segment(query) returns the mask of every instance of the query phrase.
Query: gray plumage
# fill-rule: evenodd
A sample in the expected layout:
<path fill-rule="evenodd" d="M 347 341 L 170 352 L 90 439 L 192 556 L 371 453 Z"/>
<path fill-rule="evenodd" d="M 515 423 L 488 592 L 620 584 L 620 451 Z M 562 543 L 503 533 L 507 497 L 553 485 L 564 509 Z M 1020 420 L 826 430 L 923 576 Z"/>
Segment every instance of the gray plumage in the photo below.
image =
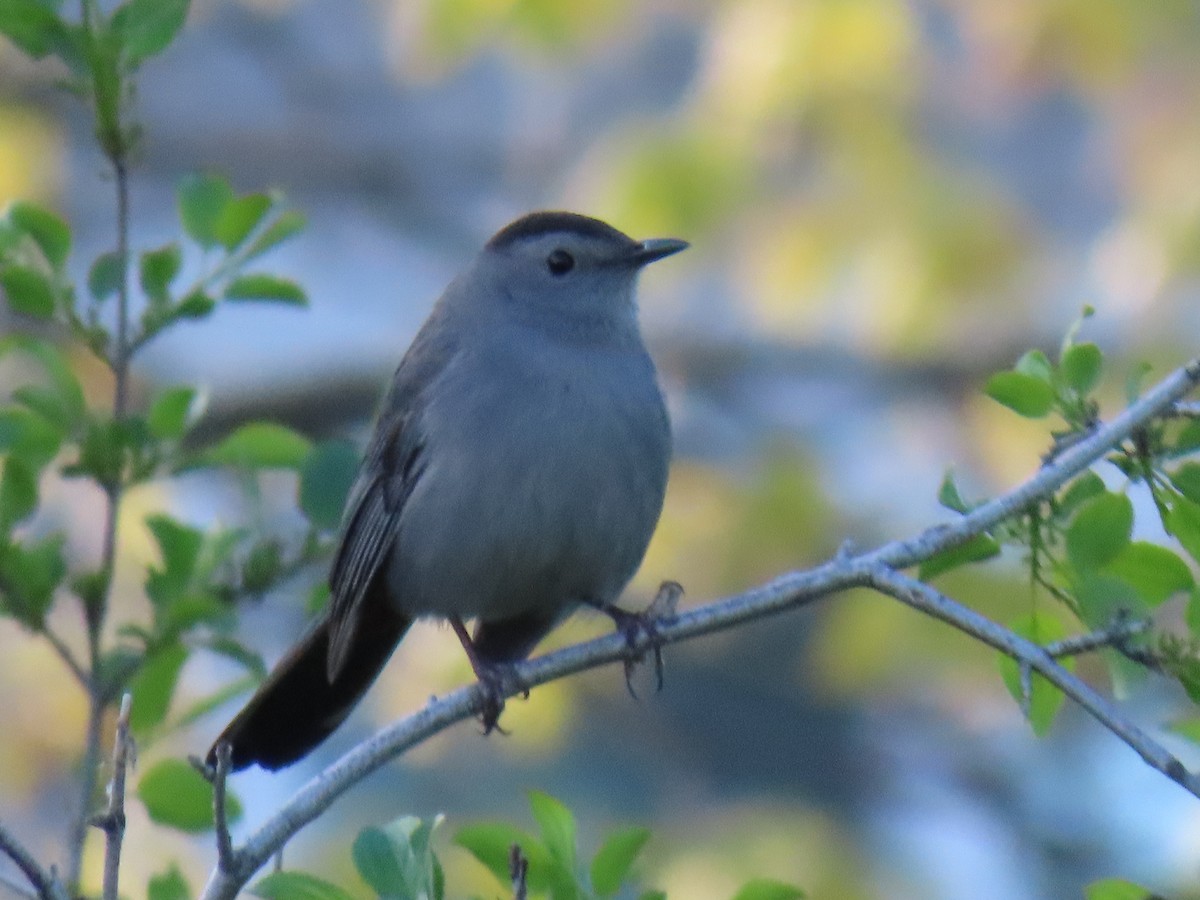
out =
<path fill-rule="evenodd" d="M 643 265 L 687 247 L 681 240 L 635 241 L 597 220 L 566 213 L 534 213 L 500 231 L 443 294 L 397 369 L 348 503 L 343 538 L 330 574 L 331 600 L 328 612 L 217 740 L 232 744 L 235 768 L 257 762 L 272 769 L 300 758 L 343 721 L 414 619 L 425 616 L 478 621 L 468 652 L 484 665 L 523 659 L 552 626 L 579 604 L 610 607 L 639 566 L 661 510 L 670 454 L 670 430 L 656 375 L 638 328 L 634 286 Z"/>

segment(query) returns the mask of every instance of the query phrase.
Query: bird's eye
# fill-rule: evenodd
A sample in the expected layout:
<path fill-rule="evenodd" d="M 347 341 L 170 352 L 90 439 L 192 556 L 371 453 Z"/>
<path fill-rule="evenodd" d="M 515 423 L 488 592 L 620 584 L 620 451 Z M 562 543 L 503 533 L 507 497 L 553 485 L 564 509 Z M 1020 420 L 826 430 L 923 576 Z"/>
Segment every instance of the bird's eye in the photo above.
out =
<path fill-rule="evenodd" d="M 573 256 L 568 252 L 562 249 L 555 249 L 546 257 L 546 264 L 551 274 L 557 276 L 561 276 L 572 270 L 575 264 Z"/>

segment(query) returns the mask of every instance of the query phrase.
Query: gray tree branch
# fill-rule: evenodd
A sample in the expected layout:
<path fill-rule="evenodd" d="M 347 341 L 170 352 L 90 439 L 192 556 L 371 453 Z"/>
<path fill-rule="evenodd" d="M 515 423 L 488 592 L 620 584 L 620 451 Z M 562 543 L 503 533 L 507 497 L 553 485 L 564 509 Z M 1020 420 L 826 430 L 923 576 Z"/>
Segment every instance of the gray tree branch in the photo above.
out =
<path fill-rule="evenodd" d="M 656 640 L 663 644 L 689 639 L 789 610 L 850 587 L 869 587 L 896 598 L 996 648 L 1041 674 L 1080 704 L 1149 763 L 1200 798 L 1200 779 L 1105 699 L 1058 664 L 1048 652 L 900 571 L 963 543 L 1047 497 L 1153 419 L 1172 413 L 1177 403 L 1200 384 L 1200 360 L 1194 360 L 1168 376 L 1110 422 L 1066 450 L 1021 485 L 948 524 L 935 526 L 908 540 L 892 542 L 858 555 L 845 547 L 835 558 L 810 570 L 787 573 L 747 592 L 655 620 Z M 323 812 L 350 787 L 387 762 L 449 726 L 479 713 L 485 697 L 477 685 L 458 689 L 374 734 L 309 781 L 272 817 L 231 854 L 223 853 L 202 895 L 204 899 L 231 898 L 292 835 Z M 548 682 L 649 651 L 653 640 L 642 634 L 631 649 L 621 635 L 611 634 L 547 654 L 514 667 L 504 692 L 507 697 Z"/>

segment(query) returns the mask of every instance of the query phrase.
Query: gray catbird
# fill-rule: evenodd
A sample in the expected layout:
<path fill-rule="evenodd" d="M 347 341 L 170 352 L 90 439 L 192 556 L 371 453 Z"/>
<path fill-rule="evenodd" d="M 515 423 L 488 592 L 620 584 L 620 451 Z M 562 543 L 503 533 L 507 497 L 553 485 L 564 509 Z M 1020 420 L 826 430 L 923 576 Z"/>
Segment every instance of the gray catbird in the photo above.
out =
<path fill-rule="evenodd" d="M 482 681 L 498 666 L 523 659 L 560 619 L 581 603 L 603 609 L 623 621 L 613 603 L 640 564 L 662 508 L 670 453 L 670 427 L 652 362 L 643 344 L 636 317 L 635 286 L 640 268 L 689 246 L 675 239 L 634 240 L 597 219 L 564 212 L 538 212 L 523 217 L 499 231 L 441 297 L 395 372 L 346 508 L 341 543 L 331 570 L 329 610 L 282 660 L 209 751 L 208 762 L 215 765 L 217 745 L 228 742 L 234 770 L 254 763 L 276 770 L 306 755 L 342 723 L 379 673 L 415 617 L 430 616 L 450 620 Z M 473 637 L 465 630 L 463 619 L 477 619 Z"/>

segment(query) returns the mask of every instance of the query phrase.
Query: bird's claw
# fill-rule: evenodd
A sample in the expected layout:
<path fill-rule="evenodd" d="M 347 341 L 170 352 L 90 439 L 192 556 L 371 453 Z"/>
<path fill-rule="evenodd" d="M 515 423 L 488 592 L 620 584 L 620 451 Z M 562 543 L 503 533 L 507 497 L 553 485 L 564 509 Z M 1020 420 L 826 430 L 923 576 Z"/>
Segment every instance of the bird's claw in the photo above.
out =
<path fill-rule="evenodd" d="M 626 686 L 633 699 L 639 699 L 632 682 L 634 667 L 645 659 L 645 652 L 637 646 L 644 640 L 653 654 L 656 692 L 661 691 L 664 683 L 662 647 L 664 642 L 658 630 L 657 621 L 674 614 L 683 589 L 677 582 L 667 581 L 662 583 L 654 600 L 644 612 L 634 613 L 610 605 L 602 606 L 601 610 L 612 619 L 616 628 L 623 636 L 629 651 L 623 661 Z"/>

